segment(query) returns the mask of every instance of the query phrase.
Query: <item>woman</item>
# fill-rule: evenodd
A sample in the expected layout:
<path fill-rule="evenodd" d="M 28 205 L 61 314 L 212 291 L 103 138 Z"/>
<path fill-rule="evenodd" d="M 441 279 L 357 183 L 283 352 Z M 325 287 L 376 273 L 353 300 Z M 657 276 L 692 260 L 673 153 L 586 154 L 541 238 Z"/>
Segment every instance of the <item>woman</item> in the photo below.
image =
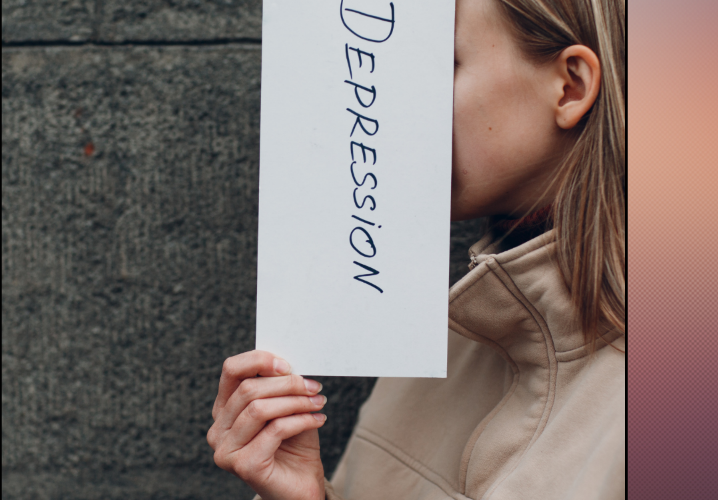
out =
<path fill-rule="evenodd" d="M 317 431 L 326 417 L 316 413 L 325 403 L 318 383 L 293 375 L 286 361 L 256 350 L 226 360 L 208 437 L 218 465 L 244 479 L 265 499 L 405 499 L 486 498 L 496 499 L 623 498 L 625 466 L 625 256 L 625 4 L 619 0 L 457 0 L 452 219 L 489 217 L 489 233 L 470 250 L 472 271 L 450 290 L 448 379 L 380 379 L 360 414 L 359 421 L 331 483 L 324 479 Z"/>

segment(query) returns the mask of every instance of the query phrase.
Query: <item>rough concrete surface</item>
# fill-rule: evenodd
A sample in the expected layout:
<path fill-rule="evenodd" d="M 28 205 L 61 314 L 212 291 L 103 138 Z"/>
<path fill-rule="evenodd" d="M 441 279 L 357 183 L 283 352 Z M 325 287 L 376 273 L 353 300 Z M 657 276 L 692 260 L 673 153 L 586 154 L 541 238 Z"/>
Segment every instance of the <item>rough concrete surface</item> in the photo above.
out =
<path fill-rule="evenodd" d="M 2 147 L 3 377 L 3 470 L 29 474 L 26 488 L 48 488 L 31 480 L 33 473 L 56 473 L 65 479 L 80 474 L 102 483 L 108 471 L 134 474 L 154 468 L 198 467 L 214 475 L 211 452 L 204 439 L 222 361 L 226 356 L 253 348 L 255 275 L 260 46 L 224 46 L 196 48 L 61 48 L 5 50 L 3 54 Z"/>
<path fill-rule="evenodd" d="M 261 0 L 214 0 L 210 1 L 180 0 L 169 2 L 165 0 L 104 0 L 98 19 L 98 33 L 102 40 L 113 41 L 140 40 L 203 40 L 249 38 L 261 39 L 262 4 Z"/>
<path fill-rule="evenodd" d="M 77 42 L 87 40 L 92 36 L 95 16 L 95 8 L 96 0 L 2 0 L 2 43 L 20 41 L 35 41 L 58 40 Z"/>
<path fill-rule="evenodd" d="M 77 42 L 91 40 L 97 42 L 111 43 L 132 41 L 163 42 L 173 41 L 177 42 L 252 39 L 261 39 L 261 20 L 262 0 L 59 0 L 2 0 L 2 43 L 49 41 L 64 41 Z"/>
<path fill-rule="evenodd" d="M 261 44 L 218 43 L 195 46 L 190 36 L 181 47 L 158 39 L 153 44 L 64 46 L 42 40 L 68 40 L 84 26 L 98 27 L 97 16 L 108 14 L 115 3 L 106 0 L 98 11 L 93 2 L 3 2 L 3 33 L 22 33 L 37 46 L 2 46 L 2 499 L 138 499 L 251 498 L 252 493 L 241 481 L 215 467 L 205 437 L 222 362 L 227 356 L 251 349 L 254 343 L 260 72 Z M 375 379 L 324 377 L 328 421 L 321 433 L 323 461 L 330 475 Z M 467 271 L 466 249 L 481 235 L 480 222 L 452 225 L 451 282 Z M 141 6 L 167 12 L 194 5 L 213 20 L 232 2 L 138 2 L 126 19 L 127 26 L 141 26 Z M 172 33 L 170 14 L 157 14 L 157 33 Z M 258 15 L 259 1 L 245 4 Z"/>

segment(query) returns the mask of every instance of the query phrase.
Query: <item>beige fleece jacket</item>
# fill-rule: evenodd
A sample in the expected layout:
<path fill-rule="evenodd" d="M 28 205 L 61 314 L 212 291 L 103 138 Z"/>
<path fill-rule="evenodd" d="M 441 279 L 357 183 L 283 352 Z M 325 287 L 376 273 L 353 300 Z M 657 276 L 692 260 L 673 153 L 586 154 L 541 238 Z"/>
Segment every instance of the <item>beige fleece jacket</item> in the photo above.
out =
<path fill-rule="evenodd" d="M 569 292 L 556 265 L 555 229 L 502 253 L 491 232 L 471 248 L 472 270 L 450 290 L 448 368 L 447 379 L 380 378 L 360 413 L 359 420 L 331 482 L 327 482 L 327 500 L 405 500 L 476 499 L 506 500 L 613 499 L 625 498 L 625 353 L 624 337 L 616 333 L 604 336 L 616 349 L 601 341 L 592 357 L 576 324 L 577 312 L 572 309 Z"/>
<path fill-rule="evenodd" d="M 554 229 L 519 246 L 501 253 L 491 233 L 471 248 L 472 270 L 450 290 L 448 379 L 380 379 L 360 413 L 359 420 L 326 493 L 329 500 L 389 500 L 487 499 L 496 500 L 538 499 L 612 499 L 625 498 L 625 354 L 601 342 L 593 356 L 589 356 L 565 282 L 556 264 Z M 624 337 L 616 334 L 605 337 L 618 349 L 625 350 Z"/>

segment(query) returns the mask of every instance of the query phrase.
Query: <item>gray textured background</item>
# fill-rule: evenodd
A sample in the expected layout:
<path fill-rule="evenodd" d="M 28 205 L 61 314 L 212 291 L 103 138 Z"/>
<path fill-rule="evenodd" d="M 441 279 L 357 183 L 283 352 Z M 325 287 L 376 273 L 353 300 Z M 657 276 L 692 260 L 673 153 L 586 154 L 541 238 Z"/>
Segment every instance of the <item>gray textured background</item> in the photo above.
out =
<path fill-rule="evenodd" d="M 237 479 L 215 467 L 205 436 L 223 358 L 253 348 L 254 336 L 261 30 L 260 0 L 2 0 L 2 499 L 77 499 L 251 498 L 252 492 Z M 321 433 L 323 456 L 328 475 L 334 467 L 353 425 L 359 407 L 371 390 L 374 379 L 323 378 L 329 419 Z M 467 247 L 481 235 L 478 222 L 452 226 L 452 282 L 465 273 Z"/>

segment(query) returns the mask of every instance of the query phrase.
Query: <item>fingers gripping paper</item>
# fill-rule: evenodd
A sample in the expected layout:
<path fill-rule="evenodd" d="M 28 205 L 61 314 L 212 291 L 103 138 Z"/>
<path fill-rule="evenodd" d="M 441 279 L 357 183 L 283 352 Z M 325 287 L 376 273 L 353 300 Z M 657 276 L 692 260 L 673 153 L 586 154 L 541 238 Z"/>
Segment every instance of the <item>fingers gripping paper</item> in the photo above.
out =
<path fill-rule="evenodd" d="M 291 362 L 295 373 L 317 375 L 446 377 L 453 67 L 454 0 L 264 0 L 258 272 L 257 348 L 275 353 Z"/>

